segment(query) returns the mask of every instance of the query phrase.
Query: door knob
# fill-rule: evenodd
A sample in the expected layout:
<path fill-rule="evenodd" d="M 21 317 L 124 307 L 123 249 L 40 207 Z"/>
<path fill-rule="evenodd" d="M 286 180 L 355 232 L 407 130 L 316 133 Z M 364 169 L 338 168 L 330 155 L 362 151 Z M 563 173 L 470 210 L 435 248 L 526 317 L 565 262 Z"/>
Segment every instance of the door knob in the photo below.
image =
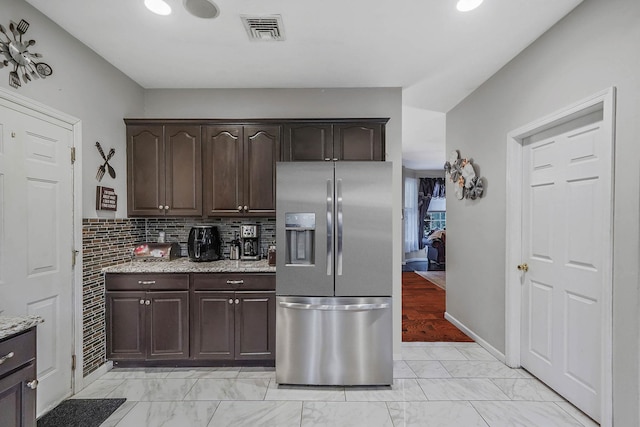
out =
<path fill-rule="evenodd" d="M 33 379 L 35 380 L 30 381 L 26 384 L 29 389 L 35 390 L 37 388 L 38 384 L 39 383 L 37 379 Z"/>
<path fill-rule="evenodd" d="M 517 269 L 524 272 L 527 272 L 529 268 L 528 266 L 529 265 L 525 263 L 517 266 Z"/>

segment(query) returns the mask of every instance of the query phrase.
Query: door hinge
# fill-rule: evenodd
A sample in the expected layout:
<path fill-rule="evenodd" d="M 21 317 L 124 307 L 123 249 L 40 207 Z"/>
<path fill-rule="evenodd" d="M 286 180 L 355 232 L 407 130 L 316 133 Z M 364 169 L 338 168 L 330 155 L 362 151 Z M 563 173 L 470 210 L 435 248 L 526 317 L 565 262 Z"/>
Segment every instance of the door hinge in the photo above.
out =
<path fill-rule="evenodd" d="M 76 369 L 76 356 L 74 353 L 72 356 L 72 363 L 71 367 L 72 371 L 75 371 Z"/>
<path fill-rule="evenodd" d="M 73 269 L 76 265 L 77 260 L 77 256 L 79 252 L 78 250 L 72 250 L 72 267 Z"/>
<path fill-rule="evenodd" d="M 71 147 L 71 164 L 74 164 L 76 159 L 76 149 L 75 147 Z"/>

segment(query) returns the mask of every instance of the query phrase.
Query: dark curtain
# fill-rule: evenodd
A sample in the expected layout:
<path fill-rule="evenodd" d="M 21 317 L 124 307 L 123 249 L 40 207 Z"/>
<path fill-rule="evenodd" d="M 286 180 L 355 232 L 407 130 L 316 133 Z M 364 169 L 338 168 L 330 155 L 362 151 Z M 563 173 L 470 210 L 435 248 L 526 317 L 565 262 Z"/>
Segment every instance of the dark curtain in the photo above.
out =
<path fill-rule="evenodd" d="M 418 237 L 419 249 L 423 249 L 425 245 L 423 240 L 424 236 L 424 220 L 426 216 L 429 205 L 431 201 L 432 197 L 445 197 L 445 183 L 443 178 L 421 178 L 418 189 Z"/>

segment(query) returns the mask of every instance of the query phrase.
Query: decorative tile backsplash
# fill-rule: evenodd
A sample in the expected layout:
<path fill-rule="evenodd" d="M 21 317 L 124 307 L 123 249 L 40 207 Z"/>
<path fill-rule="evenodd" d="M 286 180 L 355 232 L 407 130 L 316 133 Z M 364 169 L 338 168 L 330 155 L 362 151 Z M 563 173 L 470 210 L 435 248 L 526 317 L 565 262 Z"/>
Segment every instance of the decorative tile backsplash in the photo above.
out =
<path fill-rule="evenodd" d="M 105 363 L 106 357 L 104 278 L 102 271 L 104 267 L 120 264 L 130 260 L 132 249 L 139 243 L 157 241 L 159 231 L 165 231 L 165 242 L 179 242 L 183 256 L 187 255 L 186 245 L 191 226 L 209 224 L 218 227 L 222 242 L 223 253 L 224 257 L 229 257 L 229 243 L 239 233 L 241 224 L 258 224 L 260 228 L 260 241 L 261 253 L 266 253 L 269 244 L 275 240 L 275 218 L 215 218 L 210 219 L 194 218 L 157 218 L 95 219 L 83 219 L 83 375 L 87 376 Z"/>

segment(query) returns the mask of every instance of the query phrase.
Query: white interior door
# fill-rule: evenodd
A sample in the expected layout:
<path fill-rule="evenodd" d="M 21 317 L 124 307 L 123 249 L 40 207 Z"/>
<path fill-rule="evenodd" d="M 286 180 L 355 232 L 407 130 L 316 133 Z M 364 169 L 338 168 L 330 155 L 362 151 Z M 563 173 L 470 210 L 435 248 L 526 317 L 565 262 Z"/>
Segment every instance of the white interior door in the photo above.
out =
<path fill-rule="evenodd" d="M 574 129 L 549 136 L 541 135 L 531 137 L 523 149 L 522 261 L 528 265 L 528 271 L 523 273 L 521 335 L 521 365 L 546 383 L 594 419 L 600 421 L 603 372 L 602 358 L 603 346 L 603 291 L 606 278 L 603 272 L 603 263 L 609 248 L 611 197 L 611 148 L 600 119 L 584 125 L 584 118 L 582 124 L 564 127 Z"/>
<path fill-rule="evenodd" d="M 73 282 L 72 265 L 73 233 L 73 171 L 70 159 L 70 149 L 73 142 L 73 133 L 69 127 L 38 115 L 0 106 L 0 124 L 1 130 L 0 153 L 0 308 L 7 314 L 32 314 L 41 316 L 45 321 L 37 327 L 37 370 L 38 374 L 37 413 L 41 413 L 58 403 L 72 393 L 71 357 L 73 353 Z"/>

